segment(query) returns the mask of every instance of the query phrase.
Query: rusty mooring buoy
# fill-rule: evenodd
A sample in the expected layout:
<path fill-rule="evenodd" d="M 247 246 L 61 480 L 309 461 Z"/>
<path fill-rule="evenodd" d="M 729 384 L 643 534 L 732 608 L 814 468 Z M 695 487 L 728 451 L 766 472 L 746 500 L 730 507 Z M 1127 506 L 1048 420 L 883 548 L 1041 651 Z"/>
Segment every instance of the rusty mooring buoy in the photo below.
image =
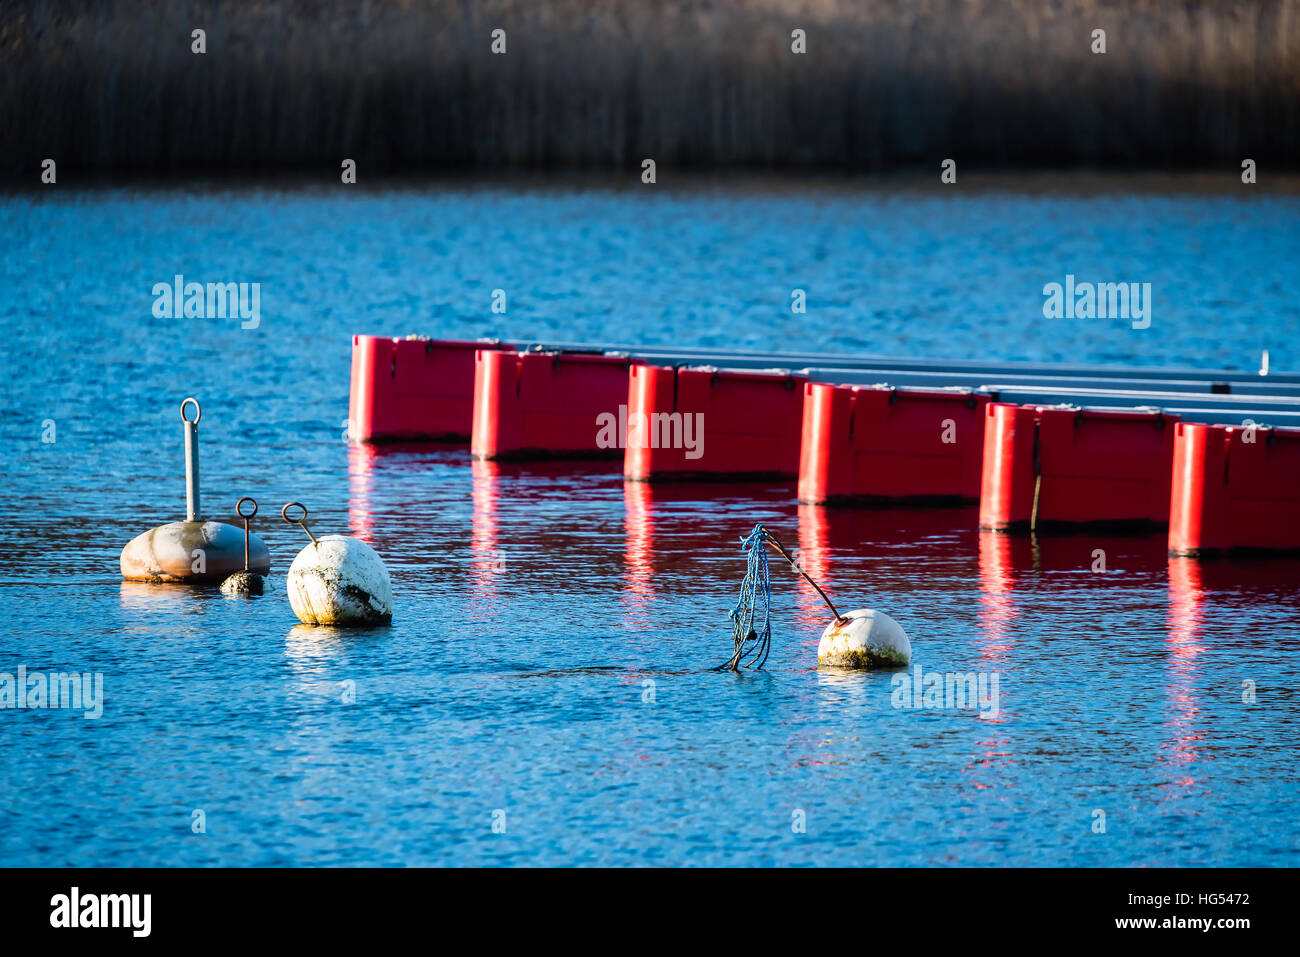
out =
<path fill-rule="evenodd" d="M 163 525 L 139 535 L 125 546 L 119 559 L 124 579 L 151 582 L 220 582 L 235 572 L 246 570 L 262 575 L 269 571 L 269 551 L 257 536 L 247 535 L 231 524 L 202 520 L 200 507 L 198 431 L 201 409 L 196 398 L 188 397 L 181 403 L 181 417 L 184 424 L 187 508 L 187 520 Z M 186 417 L 186 408 L 192 404 L 195 411 L 193 420 Z"/>
<path fill-rule="evenodd" d="M 252 595 L 261 595 L 264 590 L 264 577 L 249 568 L 251 539 L 250 521 L 257 513 L 258 507 L 256 501 L 252 497 L 244 496 L 237 501 L 235 509 L 236 515 L 242 518 L 244 526 L 244 568 L 232 574 L 221 583 L 222 594 L 237 595 L 243 594 Z M 242 508 L 245 502 L 251 503 L 251 512 L 245 513 Z"/>

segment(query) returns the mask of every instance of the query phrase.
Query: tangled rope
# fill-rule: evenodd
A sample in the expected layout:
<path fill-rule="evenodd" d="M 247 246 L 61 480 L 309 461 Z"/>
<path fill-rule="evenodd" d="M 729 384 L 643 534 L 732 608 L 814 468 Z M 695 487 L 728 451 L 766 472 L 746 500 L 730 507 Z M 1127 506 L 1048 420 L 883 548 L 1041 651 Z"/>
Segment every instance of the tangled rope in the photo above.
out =
<path fill-rule="evenodd" d="M 747 570 L 741 586 L 738 602 L 729 614 L 733 627 L 733 655 L 721 668 L 735 670 L 746 657 L 750 659 L 746 667 L 761 668 L 768 655 L 771 637 L 770 606 L 771 602 L 770 573 L 766 548 L 768 533 L 763 524 L 757 524 L 748 536 L 741 539 L 742 546 L 747 554 Z M 756 617 L 761 613 L 761 631 L 755 627 Z"/>
<path fill-rule="evenodd" d="M 765 546 L 770 545 L 791 565 L 792 569 L 807 581 L 823 599 L 837 621 L 840 615 L 822 589 L 800 566 L 775 536 L 760 522 L 740 541 L 747 555 L 747 565 L 737 604 L 728 614 L 732 622 L 733 654 L 729 660 L 715 670 L 728 669 L 734 671 L 748 658 L 747 668 L 761 669 L 769 654 L 771 642 L 771 594 L 768 556 Z M 761 629 L 756 625 L 761 616 Z"/>

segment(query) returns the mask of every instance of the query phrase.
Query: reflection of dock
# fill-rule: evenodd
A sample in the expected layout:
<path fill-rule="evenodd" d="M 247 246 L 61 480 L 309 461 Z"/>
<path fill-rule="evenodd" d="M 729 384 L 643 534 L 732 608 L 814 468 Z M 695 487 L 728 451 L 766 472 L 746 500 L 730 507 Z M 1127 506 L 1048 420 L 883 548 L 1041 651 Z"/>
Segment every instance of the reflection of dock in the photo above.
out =
<path fill-rule="evenodd" d="M 623 602 L 625 615 L 629 618 L 641 622 L 648 620 L 650 603 L 654 593 L 654 506 L 651 486 L 645 483 L 624 482 L 625 506 L 625 558 Z"/>
<path fill-rule="evenodd" d="M 978 506 L 874 508 L 798 504 L 792 482 L 629 482 L 600 463 L 475 461 L 454 445 L 354 445 L 348 449 L 350 527 L 390 559 L 396 577 L 455 604 L 468 619 L 506 627 L 512 606 L 540 594 L 563 605 L 599 609 L 591 623 L 627 636 L 655 636 L 687 606 L 724 621 L 743 562 L 738 542 L 759 521 L 771 527 L 836 603 L 904 610 L 901 619 L 941 628 L 965 668 L 1004 674 L 1002 714 L 989 720 L 1002 727 L 1015 720 L 1018 683 L 1055 653 L 1043 621 L 1072 618 L 1100 655 L 1125 640 L 1107 620 L 1089 618 L 1095 609 L 1157 606 L 1169 619 L 1146 653 L 1162 652 L 1169 664 L 1171 720 L 1195 719 L 1197 648 L 1206 594 L 1213 593 L 1216 609 L 1244 611 L 1294 600 L 1296 560 L 1245 556 L 1229 562 L 1169 557 L 1164 534 L 1077 530 L 1072 533 L 1013 535 L 977 529 Z M 811 648 L 827 622 L 827 610 L 813 588 L 779 562 L 771 569 L 779 613 L 797 626 L 798 641 Z M 1009 735 L 989 731 L 987 759 L 1005 751 Z M 123 602 L 186 600 L 184 593 L 135 597 L 123 590 Z"/>
<path fill-rule="evenodd" d="M 659 593 L 656 580 L 693 581 L 727 580 L 736 566 L 729 561 L 726 571 L 713 564 L 713 556 L 725 548 L 729 560 L 739 553 L 739 540 L 752 529 L 758 515 L 782 524 L 793 518 L 788 486 L 732 486 L 715 483 L 677 483 L 662 485 L 620 480 L 624 504 L 624 546 L 622 575 L 625 605 L 643 615 Z M 710 511 L 709 522 L 699 520 L 702 505 Z"/>
<path fill-rule="evenodd" d="M 978 655 L 989 670 L 1004 670 L 1009 666 L 1014 645 L 1013 628 L 1018 612 L 1014 595 L 1017 581 L 1017 571 L 1014 552 L 1022 541 L 984 530 L 979 537 L 980 617 L 983 639 Z"/>
<path fill-rule="evenodd" d="M 1201 644 L 1203 589 L 1199 564 L 1187 558 L 1171 557 L 1169 561 L 1169 590 L 1167 672 L 1167 708 L 1164 726 L 1167 730 L 1167 738 L 1158 760 L 1168 779 L 1160 785 L 1172 796 L 1183 795 L 1196 785 L 1193 765 L 1197 760 L 1202 734 L 1199 729 L 1198 682 L 1201 670 L 1197 660 L 1204 650 Z"/>
<path fill-rule="evenodd" d="M 796 480 L 799 502 L 883 505 L 980 503 L 979 525 L 1008 532 L 1097 525 L 1168 526 L 1170 551 L 1182 554 L 1243 550 L 1300 551 L 1300 373 L 1052 365 L 698 350 L 380 338 L 354 335 L 349 435 L 363 444 L 439 438 L 468 441 L 477 459 L 613 459 L 606 468 L 641 483 Z"/>

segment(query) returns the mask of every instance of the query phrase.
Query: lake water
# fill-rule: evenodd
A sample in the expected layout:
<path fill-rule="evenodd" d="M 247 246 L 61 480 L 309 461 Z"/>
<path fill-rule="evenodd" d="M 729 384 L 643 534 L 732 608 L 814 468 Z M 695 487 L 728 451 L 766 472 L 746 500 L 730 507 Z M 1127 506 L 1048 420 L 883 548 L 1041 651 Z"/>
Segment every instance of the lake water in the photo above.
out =
<path fill-rule="evenodd" d="M 0 429 L 4 471 L 0 670 L 103 672 L 105 703 L 98 721 L 67 710 L 0 710 L 0 865 L 526 864 L 1296 865 L 1300 561 L 1168 559 L 1163 536 L 1014 538 L 977 533 L 974 509 L 857 510 L 797 507 L 791 484 L 626 486 L 615 464 L 475 465 L 463 447 L 350 447 L 344 438 L 351 333 L 482 336 L 1254 369 L 1266 348 L 1275 368 L 1300 368 L 1300 319 L 1293 288 L 1300 251 L 1300 196 L 1111 188 L 1084 192 L 833 188 L 703 188 L 656 192 L 551 188 L 235 191 L 102 190 L 0 198 L 0 325 L 7 336 Z M 893 707 L 894 674 L 818 671 L 814 649 L 828 615 L 813 591 L 774 564 L 774 649 L 763 673 L 718 673 L 745 559 L 737 540 L 760 520 L 785 539 L 843 608 L 875 606 L 902 622 L 926 671 L 998 673 L 999 711 Z M 121 582 L 119 550 L 140 531 L 184 516 L 179 399 L 201 398 L 205 513 L 226 521 L 239 495 L 255 495 L 274 568 L 265 597 Z M 393 626 L 349 632 L 298 626 L 283 591 L 283 571 L 306 538 L 275 515 L 291 498 L 308 503 L 314 531 L 359 534 L 387 559 L 397 596 Z M 1041 287 L 1070 273 L 1083 280 L 1151 282 L 1153 322 L 1044 320 Z M 179 273 L 196 281 L 261 282 L 261 322 L 153 318 L 151 288 Z M 808 290 L 808 314 L 790 314 L 793 288 Z M 490 312 L 495 288 L 507 291 L 507 315 Z"/>

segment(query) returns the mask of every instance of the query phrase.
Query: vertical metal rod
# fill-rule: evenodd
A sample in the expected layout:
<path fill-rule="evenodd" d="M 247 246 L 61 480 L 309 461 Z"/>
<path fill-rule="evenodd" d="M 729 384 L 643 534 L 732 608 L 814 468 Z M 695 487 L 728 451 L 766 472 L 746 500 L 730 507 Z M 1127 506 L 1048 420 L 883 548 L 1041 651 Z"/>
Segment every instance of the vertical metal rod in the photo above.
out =
<path fill-rule="evenodd" d="M 191 397 L 184 400 L 181 407 L 181 414 L 185 430 L 186 495 L 187 501 L 187 521 L 201 521 L 199 459 L 198 436 L 197 428 L 201 413 L 197 400 Z M 195 420 L 188 420 L 185 415 L 185 407 L 193 402 L 196 412 Z"/>
<path fill-rule="evenodd" d="M 185 454 L 186 464 L 187 521 L 200 521 L 199 465 L 198 436 L 196 423 L 186 422 L 185 426 L 186 436 Z"/>

